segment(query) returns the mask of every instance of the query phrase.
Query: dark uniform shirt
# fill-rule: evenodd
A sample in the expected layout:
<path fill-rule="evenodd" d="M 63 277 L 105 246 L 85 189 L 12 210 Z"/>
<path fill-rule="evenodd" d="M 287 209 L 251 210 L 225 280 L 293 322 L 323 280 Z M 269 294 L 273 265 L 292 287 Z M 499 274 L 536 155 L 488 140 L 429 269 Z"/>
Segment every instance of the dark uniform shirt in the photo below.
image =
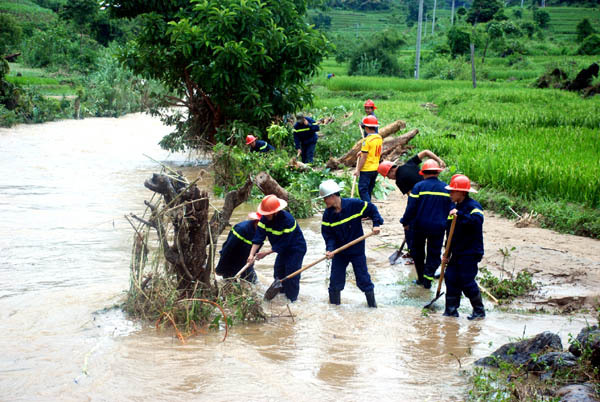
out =
<path fill-rule="evenodd" d="M 419 173 L 421 160 L 417 154 L 410 159 L 404 164 L 397 167 L 395 179 L 397 187 L 398 187 L 404 195 L 411 191 L 415 184 L 416 184 L 424 179 Z"/>
<path fill-rule="evenodd" d="M 450 250 L 452 256 L 477 255 L 483 255 L 484 253 L 482 228 L 484 220 L 483 208 L 478 202 L 467 196 L 462 202 L 456 205 L 458 219 L 456 223 Z"/>
<path fill-rule="evenodd" d="M 221 256 L 215 271 L 220 275 L 227 277 L 234 276 L 246 263 L 252 247 L 252 240 L 256 231 L 253 220 L 246 220 L 235 225 L 231 230 L 220 252 Z"/>
<path fill-rule="evenodd" d="M 268 221 L 264 215 L 260 221 L 252 242 L 254 244 L 263 244 L 267 236 L 274 252 L 281 253 L 287 251 L 306 251 L 306 243 L 302 231 L 294 218 L 289 212 L 282 210 L 277 213 L 271 221 Z"/>
<path fill-rule="evenodd" d="M 305 118 L 309 124 L 305 126 L 302 122 L 298 122 L 294 125 L 293 130 L 295 146 L 296 149 L 300 149 L 302 144 L 307 145 L 307 144 L 316 143 L 318 139 L 317 133 L 320 129 L 313 119 L 309 117 L 305 117 Z"/>
<path fill-rule="evenodd" d="M 326 244 L 326 251 L 332 251 L 348 243 L 364 234 L 361 221 L 363 217 L 368 217 L 372 219 L 374 228 L 383 224 L 383 220 L 374 204 L 357 199 L 351 198 L 341 198 L 341 210 L 338 214 L 333 207 L 328 208 L 324 211 L 321 230 Z M 339 254 L 354 255 L 365 254 L 365 242 L 362 241 L 343 251 Z"/>
<path fill-rule="evenodd" d="M 428 233 L 435 233 L 444 232 L 447 223 L 449 212 L 453 206 L 448 190 L 445 189 L 446 183 L 442 182 L 436 177 L 430 177 L 414 185 L 408 200 L 407 207 L 401 221 L 402 225 L 410 225 L 412 230 Z"/>
<path fill-rule="evenodd" d="M 275 149 L 273 146 L 264 141 L 260 140 L 256 140 L 255 142 L 255 146 L 251 147 L 251 151 L 255 152 L 266 153 Z"/>

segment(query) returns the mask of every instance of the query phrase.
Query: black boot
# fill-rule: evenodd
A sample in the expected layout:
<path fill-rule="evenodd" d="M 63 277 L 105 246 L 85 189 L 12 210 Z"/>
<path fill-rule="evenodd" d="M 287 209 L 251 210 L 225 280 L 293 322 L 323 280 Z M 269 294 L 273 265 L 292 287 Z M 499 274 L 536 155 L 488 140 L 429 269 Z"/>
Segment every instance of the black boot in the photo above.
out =
<path fill-rule="evenodd" d="M 471 304 L 473 308 L 473 311 L 471 315 L 467 317 L 469 320 L 486 318 L 485 317 L 485 313 L 484 306 L 482 301 L 481 292 L 478 292 L 478 294 L 470 299 Z"/>
<path fill-rule="evenodd" d="M 459 317 L 458 309 L 460 305 L 460 296 L 450 296 L 446 294 L 446 298 L 445 310 L 442 316 Z"/>
<path fill-rule="evenodd" d="M 367 298 L 368 307 L 374 308 L 378 307 L 377 306 L 375 298 L 374 291 L 368 291 L 370 292 L 365 292 L 366 300 Z"/>
<path fill-rule="evenodd" d="M 340 291 L 331 290 L 330 288 L 329 293 L 329 300 L 330 304 L 339 305 L 340 305 L 341 302 Z"/>

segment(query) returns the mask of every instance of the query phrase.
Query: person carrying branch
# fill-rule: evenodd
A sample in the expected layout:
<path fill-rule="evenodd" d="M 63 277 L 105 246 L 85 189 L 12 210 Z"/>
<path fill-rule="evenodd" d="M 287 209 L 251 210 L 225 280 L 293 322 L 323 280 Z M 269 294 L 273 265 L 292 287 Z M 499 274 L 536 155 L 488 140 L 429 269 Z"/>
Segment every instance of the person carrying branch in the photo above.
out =
<path fill-rule="evenodd" d="M 307 250 L 305 239 L 299 225 L 290 213 L 284 210 L 287 205 L 286 201 L 274 195 L 268 195 L 263 198 L 258 208 L 258 212 L 261 216 L 256 232 L 252 241 L 252 247 L 246 263 L 253 264 L 256 259 L 260 260 L 266 256 L 275 252 L 277 255 L 274 266 L 274 279 L 281 279 L 301 268 L 304 256 Z M 301 274 L 282 282 L 282 290 L 291 302 L 298 298 Z M 271 250 L 258 252 L 267 236 L 271 245 Z"/>
<path fill-rule="evenodd" d="M 410 193 L 406 209 L 404 214 L 400 221 L 404 226 L 406 230 L 413 230 L 413 245 L 411 251 L 417 273 L 417 284 L 422 285 L 427 289 L 431 288 L 431 283 L 434 279 L 435 272 L 441 261 L 441 250 L 443 243 L 448 215 L 453 206 L 449 193 L 445 188 L 446 184 L 438 179 L 439 173 L 443 170 L 433 158 L 424 162 L 419 173 L 425 179 L 415 184 Z M 424 252 L 427 246 L 427 253 Z"/>
<path fill-rule="evenodd" d="M 294 141 L 297 152 L 297 156 L 301 157 L 303 163 L 313 163 L 314 152 L 318 138 L 317 133 L 320 129 L 313 119 L 304 115 L 303 113 L 296 114 L 296 122 L 293 128 Z"/>
<path fill-rule="evenodd" d="M 377 171 L 382 150 L 382 137 L 376 131 L 378 124 L 377 118 L 373 116 L 366 116 L 362 122 L 365 128 L 365 132 L 366 136 L 363 140 L 354 175 L 359 177 L 358 184 L 360 199 L 364 201 L 370 202 L 372 193 L 377 179 Z"/>
<path fill-rule="evenodd" d="M 260 215 L 255 212 L 252 212 L 247 215 L 249 219 L 239 223 L 234 226 L 229 233 L 227 239 L 223 244 L 220 254 L 220 258 L 216 268 L 216 273 L 224 278 L 233 278 L 246 263 L 252 246 L 252 240 L 254 237 L 258 223 L 260 219 Z M 257 281 L 256 273 L 252 264 L 242 273 L 241 278 L 253 283 Z"/>
<path fill-rule="evenodd" d="M 462 292 L 470 300 L 473 310 L 471 315 L 466 318 L 471 320 L 485 317 L 485 311 L 479 287 L 475 280 L 478 270 L 478 264 L 481 260 L 484 253 L 482 226 L 484 221 L 483 208 L 478 202 L 470 198 L 469 194 L 478 192 L 472 189 L 469 178 L 464 175 L 454 175 L 446 189 L 450 191 L 450 198 L 457 206 L 450 211 L 450 217 L 457 220 L 455 226 L 453 237 L 450 248 L 449 261 L 445 261 L 447 265 L 444 278 L 446 289 L 446 302 L 444 316 L 459 317 L 458 311 Z"/>
<path fill-rule="evenodd" d="M 446 168 L 445 162 L 430 150 L 424 150 L 416 154 L 403 164 L 399 166 L 389 161 L 381 162 L 378 168 L 378 173 L 385 177 L 395 181 L 396 185 L 404 195 L 409 195 L 415 184 L 423 180 L 423 176 L 419 174 L 420 169 L 420 165 L 425 158 L 429 158 L 437 161 L 441 168 Z M 407 263 L 414 263 L 410 252 L 413 246 L 413 232 L 409 229 L 405 229 L 405 239 L 408 252 L 402 257 L 409 259 Z"/>
<path fill-rule="evenodd" d="M 275 148 L 271 145 L 264 141 L 260 140 L 259 140 L 254 136 L 249 134 L 246 138 L 246 145 L 250 145 L 250 151 L 253 152 L 266 153 L 274 150 Z"/>
<path fill-rule="evenodd" d="M 319 188 L 319 194 L 327 206 L 323 214 L 321 232 L 326 244 L 326 257 L 332 260 L 329 290 L 329 300 L 331 304 L 340 305 L 340 295 L 345 286 L 347 264 L 352 264 L 358 288 L 365 293 L 368 306 L 377 308 L 374 292 L 374 285 L 371 280 L 368 270 L 365 252 L 365 244 L 364 240 L 334 255 L 332 251 L 364 235 L 361 221 L 363 217 L 371 218 L 373 224 L 373 231 L 377 235 L 380 231 L 379 226 L 383 224 L 383 220 L 374 204 L 353 198 L 340 198 L 340 188 L 336 182 L 332 180 L 322 182 Z"/>

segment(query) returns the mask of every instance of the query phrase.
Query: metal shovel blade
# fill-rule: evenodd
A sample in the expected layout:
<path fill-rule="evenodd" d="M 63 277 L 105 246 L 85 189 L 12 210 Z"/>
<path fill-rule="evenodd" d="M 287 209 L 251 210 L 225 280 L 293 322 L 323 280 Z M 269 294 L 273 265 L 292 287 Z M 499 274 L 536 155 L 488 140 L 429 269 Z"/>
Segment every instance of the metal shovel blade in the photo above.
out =
<path fill-rule="evenodd" d="M 269 301 L 271 300 L 280 293 L 280 289 L 284 286 L 282 286 L 282 281 L 279 279 L 275 279 L 275 280 L 267 290 L 265 293 L 264 298 L 265 300 Z"/>
<path fill-rule="evenodd" d="M 445 294 L 445 292 L 442 292 L 436 296 L 432 301 L 423 307 L 423 308 L 428 309 L 430 309 L 433 305 L 441 296 Z"/>
<path fill-rule="evenodd" d="M 389 260 L 390 265 L 395 265 L 401 257 L 401 252 L 400 250 L 396 250 L 393 254 L 389 256 L 388 260 Z"/>

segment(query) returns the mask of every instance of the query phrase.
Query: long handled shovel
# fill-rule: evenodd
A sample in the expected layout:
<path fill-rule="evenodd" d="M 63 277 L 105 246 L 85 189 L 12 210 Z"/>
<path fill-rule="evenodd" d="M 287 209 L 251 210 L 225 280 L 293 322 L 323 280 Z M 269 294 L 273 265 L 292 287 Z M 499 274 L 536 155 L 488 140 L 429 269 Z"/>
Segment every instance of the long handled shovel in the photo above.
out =
<path fill-rule="evenodd" d="M 499 301 L 485 288 L 479 284 L 478 285 L 481 291 L 485 293 L 495 304 L 499 304 Z"/>
<path fill-rule="evenodd" d="M 406 243 L 406 239 L 404 239 L 399 249 L 397 250 L 391 255 L 388 258 L 390 265 L 395 265 L 401 257 L 402 255 L 402 251 Z"/>
<path fill-rule="evenodd" d="M 437 289 L 436 296 L 431 302 L 424 306 L 424 308 L 429 308 L 446 292 L 441 292 L 441 288 L 444 277 L 445 270 L 446 266 L 446 261 L 449 255 L 451 243 L 456 223 L 458 217 L 456 214 L 453 218 L 446 246 L 444 253 L 444 258 L 441 267 L 441 271 Z"/>
<path fill-rule="evenodd" d="M 233 279 L 236 280 L 241 277 L 241 275 L 252 265 L 249 263 L 247 263 L 240 269 L 234 277 Z"/>
<path fill-rule="evenodd" d="M 352 188 L 351 189 L 351 194 L 350 198 L 354 198 L 355 187 L 356 187 L 357 176 L 353 176 Z M 357 162 L 357 168 L 360 160 L 361 159 L 358 159 Z"/>
<path fill-rule="evenodd" d="M 280 289 L 282 286 L 282 282 L 296 276 L 302 272 L 323 261 L 328 257 L 324 256 L 319 259 L 305 266 L 281 279 L 276 279 L 266 291 L 264 297 L 265 300 L 271 300 L 278 294 Z M 354 245 L 375 234 L 373 231 L 360 237 L 333 251 L 332 253 L 336 254 Z"/>

